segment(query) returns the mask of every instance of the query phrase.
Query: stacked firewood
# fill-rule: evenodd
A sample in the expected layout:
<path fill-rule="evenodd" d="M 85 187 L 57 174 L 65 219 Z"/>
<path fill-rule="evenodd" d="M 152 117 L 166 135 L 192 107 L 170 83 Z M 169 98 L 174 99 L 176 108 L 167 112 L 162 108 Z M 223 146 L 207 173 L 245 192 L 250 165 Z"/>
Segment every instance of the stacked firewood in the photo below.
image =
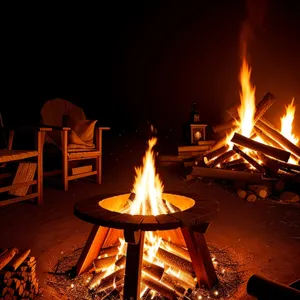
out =
<path fill-rule="evenodd" d="M 214 144 L 210 150 L 194 159 L 192 170 L 187 179 L 192 179 L 200 177 L 206 177 L 234 182 L 238 187 L 236 189 L 239 196 L 250 201 L 255 201 L 257 197 L 264 198 L 274 194 L 281 200 L 287 202 L 295 202 L 299 201 L 299 196 L 291 192 L 287 193 L 285 189 L 293 183 L 300 183 L 300 148 L 286 138 L 267 120 L 263 116 L 264 114 L 274 102 L 275 98 L 271 93 L 267 93 L 265 97 L 257 105 L 254 120 L 254 126 L 251 138 L 240 135 L 238 124 L 239 120 L 237 109 L 233 109 L 228 111 L 232 118 L 230 121 L 214 127 L 213 130 L 217 133 L 224 132 L 223 137 Z M 292 158 L 293 163 L 288 162 Z"/>
<path fill-rule="evenodd" d="M 196 286 L 195 276 L 189 253 L 187 249 L 165 240 L 162 241 L 155 256 L 157 260 L 163 263 L 165 267 L 143 259 L 142 266 L 141 288 L 142 298 L 147 299 L 147 294 L 150 300 L 156 292 L 157 293 L 169 299 L 175 299 L 188 295 Z M 93 266 L 89 271 L 83 275 L 87 277 L 86 281 L 89 289 L 93 293 L 102 299 L 112 298 L 122 298 L 124 283 L 126 256 L 119 253 L 120 243 L 106 248 L 102 248 L 97 259 L 94 261 Z M 176 273 L 184 275 L 179 278 Z M 111 268 L 112 272 L 105 272 Z"/>
<path fill-rule="evenodd" d="M 31 250 L 27 250 L 21 251 L 16 248 L 11 248 L 0 252 L 0 300 L 21 299 L 33 299 L 39 292 L 39 287 L 38 280 L 36 277 L 36 261 L 35 257 L 29 256 Z"/>

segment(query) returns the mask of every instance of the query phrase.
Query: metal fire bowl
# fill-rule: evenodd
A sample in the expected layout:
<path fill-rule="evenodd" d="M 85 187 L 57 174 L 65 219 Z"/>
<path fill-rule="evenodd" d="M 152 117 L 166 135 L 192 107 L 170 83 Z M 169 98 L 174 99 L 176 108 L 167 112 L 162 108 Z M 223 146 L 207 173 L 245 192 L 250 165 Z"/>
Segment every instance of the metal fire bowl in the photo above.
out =
<path fill-rule="evenodd" d="M 95 225 L 118 229 L 138 231 L 138 230 L 145 231 L 168 230 L 175 229 L 181 227 L 194 227 L 205 223 L 209 223 L 217 213 L 219 206 L 217 201 L 210 200 L 206 200 L 196 195 L 191 195 L 191 196 L 168 193 L 163 193 L 163 199 L 178 207 L 182 211 L 173 213 L 157 215 L 132 215 L 119 212 L 125 204 L 130 194 L 128 194 L 97 196 L 78 202 L 74 208 L 74 214 L 79 218 Z"/>

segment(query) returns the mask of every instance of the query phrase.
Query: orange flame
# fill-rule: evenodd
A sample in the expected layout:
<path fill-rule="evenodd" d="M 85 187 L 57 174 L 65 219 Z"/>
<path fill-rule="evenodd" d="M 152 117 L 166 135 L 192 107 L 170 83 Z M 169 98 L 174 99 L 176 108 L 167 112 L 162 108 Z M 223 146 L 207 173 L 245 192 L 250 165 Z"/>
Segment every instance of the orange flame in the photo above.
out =
<path fill-rule="evenodd" d="M 143 166 L 139 168 L 135 168 L 136 176 L 133 190 L 136 196 L 130 210 L 130 214 L 155 215 L 166 213 L 166 211 L 164 208 L 162 198 L 163 189 L 163 185 L 155 169 L 155 161 L 154 157 L 153 148 L 157 142 L 157 138 L 151 138 L 148 143 L 148 149 L 143 159 Z"/>
<path fill-rule="evenodd" d="M 254 117 L 256 108 L 255 105 L 255 87 L 253 87 L 250 81 L 251 72 L 251 68 L 249 67 L 247 62 L 245 58 L 243 58 L 242 64 L 240 72 L 240 79 L 241 89 L 240 96 L 241 104 L 238 109 L 238 113 L 240 118 L 240 122 L 237 122 L 240 129 L 242 135 L 249 138 L 251 134 L 254 124 Z"/>
<path fill-rule="evenodd" d="M 287 107 L 286 105 L 286 114 L 282 117 L 281 118 L 281 134 L 285 137 L 290 141 L 296 145 L 297 145 L 299 141 L 299 137 L 296 137 L 293 133 L 293 122 L 296 108 L 294 104 L 294 97 L 291 102 Z"/>

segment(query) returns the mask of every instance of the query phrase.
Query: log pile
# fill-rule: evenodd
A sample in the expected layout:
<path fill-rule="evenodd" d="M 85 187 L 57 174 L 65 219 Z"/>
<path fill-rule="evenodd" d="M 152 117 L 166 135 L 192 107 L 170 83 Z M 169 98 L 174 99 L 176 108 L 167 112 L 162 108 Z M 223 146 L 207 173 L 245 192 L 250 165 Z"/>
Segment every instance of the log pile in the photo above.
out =
<path fill-rule="evenodd" d="M 156 293 L 169 299 L 176 299 L 190 293 L 191 289 L 195 289 L 197 281 L 195 279 L 196 276 L 194 272 L 189 252 L 186 248 L 180 246 L 166 240 L 162 240 L 154 258 L 153 262 L 148 261 L 146 256 L 143 259 L 142 265 L 141 292 L 144 300 L 147 294 L 152 295 Z M 102 299 L 113 294 L 116 299 L 121 299 L 123 290 L 126 258 L 126 248 L 116 255 L 114 249 L 121 249 L 119 244 L 102 248 L 97 259 L 93 262 L 93 266 L 87 273 L 83 274 L 83 278 L 87 281 L 90 292 Z M 163 268 L 161 263 L 163 263 Z"/>
<path fill-rule="evenodd" d="M 271 93 L 267 93 L 267 95 L 257 104 L 254 119 L 254 125 L 251 137 L 249 138 L 242 135 L 238 126 L 239 118 L 236 108 L 227 111 L 232 118 L 230 121 L 213 127 L 214 131 L 219 134 L 223 132 L 223 136 L 209 150 L 195 158 L 192 163 L 192 169 L 190 173 L 187 177 L 187 180 L 206 177 L 225 181 L 232 182 L 236 192 L 239 197 L 253 203 L 258 198 L 274 197 L 284 203 L 299 202 L 299 196 L 293 189 L 300 181 L 300 148 L 285 137 L 267 120 L 263 116 L 265 112 L 269 109 L 276 99 Z M 191 163 L 185 163 L 186 168 L 191 166 Z"/>
<path fill-rule="evenodd" d="M 31 251 L 29 250 L 25 250 L 21 251 L 16 248 L 11 248 L 0 251 L 0 300 L 21 299 L 33 299 L 39 292 L 39 287 L 38 280 L 36 276 L 36 260 L 34 256 L 29 256 Z"/>

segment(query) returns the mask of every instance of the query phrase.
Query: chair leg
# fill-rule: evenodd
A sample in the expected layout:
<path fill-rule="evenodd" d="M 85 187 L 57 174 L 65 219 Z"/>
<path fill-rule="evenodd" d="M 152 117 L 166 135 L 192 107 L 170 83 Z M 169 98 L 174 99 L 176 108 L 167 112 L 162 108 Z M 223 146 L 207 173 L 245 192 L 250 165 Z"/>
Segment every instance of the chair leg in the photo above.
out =
<path fill-rule="evenodd" d="M 38 204 L 42 204 L 43 202 L 43 149 L 45 137 L 45 132 L 43 131 L 38 131 L 38 136 L 37 140 L 38 144 L 38 155 L 37 174 L 37 187 L 38 197 L 37 202 Z"/>
<path fill-rule="evenodd" d="M 96 169 L 97 173 L 96 182 L 99 184 L 103 183 L 102 182 L 102 130 L 100 130 L 99 129 L 98 134 L 96 141 L 96 146 L 99 152 L 100 152 L 99 156 L 96 160 Z"/>
<path fill-rule="evenodd" d="M 68 132 L 64 130 L 62 132 L 62 171 L 64 190 L 67 191 L 68 191 L 68 155 L 67 148 Z"/>

